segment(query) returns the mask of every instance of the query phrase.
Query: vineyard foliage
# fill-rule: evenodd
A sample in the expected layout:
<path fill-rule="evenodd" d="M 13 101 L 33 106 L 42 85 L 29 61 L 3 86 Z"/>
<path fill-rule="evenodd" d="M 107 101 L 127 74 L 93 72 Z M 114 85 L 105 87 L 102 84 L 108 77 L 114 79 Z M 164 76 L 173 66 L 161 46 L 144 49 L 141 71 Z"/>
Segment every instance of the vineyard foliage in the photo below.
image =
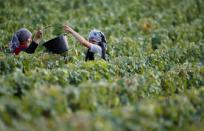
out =
<path fill-rule="evenodd" d="M 51 130 L 56 131 L 79 130 L 99 130 L 103 131 L 126 130 L 130 131 L 135 130 L 141 131 L 152 130 L 160 131 L 169 130 L 204 130 L 204 36 L 204 0 L 119 0 L 115 1 L 109 0 L 39 0 L 0 0 L 0 95 L 0 130 L 34 130 Z M 42 43 L 63 33 L 62 26 L 66 22 L 86 38 L 90 30 L 96 28 L 101 30 L 105 33 L 108 42 L 107 53 L 108 61 L 98 60 L 87 62 L 84 60 L 86 49 L 79 44 L 71 35 L 67 34 L 69 45 L 69 51 L 62 54 L 53 54 L 49 52 L 43 47 Z M 34 33 L 38 27 L 51 27 L 45 29 L 42 41 L 34 54 L 27 54 L 23 52 L 17 56 L 9 53 L 8 44 L 14 32 L 22 27 L 26 27 Z"/>

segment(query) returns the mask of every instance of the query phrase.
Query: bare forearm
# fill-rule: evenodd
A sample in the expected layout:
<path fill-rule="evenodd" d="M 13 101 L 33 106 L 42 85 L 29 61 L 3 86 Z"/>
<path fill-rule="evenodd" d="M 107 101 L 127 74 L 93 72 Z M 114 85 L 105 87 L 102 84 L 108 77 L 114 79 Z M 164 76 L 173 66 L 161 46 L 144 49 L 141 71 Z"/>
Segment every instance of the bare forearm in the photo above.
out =
<path fill-rule="evenodd" d="M 65 26 L 65 31 L 69 32 L 70 33 L 83 45 L 88 48 L 92 47 L 91 46 L 91 43 L 89 42 L 83 37 L 71 28 L 69 26 Z"/>
<path fill-rule="evenodd" d="M 83 37 L 73 30 L 72 29 L 70 33 L 80 42 L 80 43 L 84 45 L 85 41 L 86 41 Z"/>

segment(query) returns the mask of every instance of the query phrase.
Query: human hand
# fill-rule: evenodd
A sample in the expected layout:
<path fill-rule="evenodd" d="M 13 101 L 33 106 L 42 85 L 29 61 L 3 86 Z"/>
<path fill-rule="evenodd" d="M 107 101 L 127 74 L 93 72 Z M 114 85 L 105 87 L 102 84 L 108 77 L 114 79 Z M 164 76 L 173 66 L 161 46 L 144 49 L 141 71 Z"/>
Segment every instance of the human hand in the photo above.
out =
<path fill-rule="evenodd" d="M 64 31 L 70 33 L 74 32 L 73 31 L 73 29 L 69 26 L 66 24 L 64 26 Z"/>
<path fill-rule="evenodd" d="M 35 35 L 33 40 L 37 43 L 39 43 L 43 35 L 43 33 L 42 29 L 38 29 Z"/>

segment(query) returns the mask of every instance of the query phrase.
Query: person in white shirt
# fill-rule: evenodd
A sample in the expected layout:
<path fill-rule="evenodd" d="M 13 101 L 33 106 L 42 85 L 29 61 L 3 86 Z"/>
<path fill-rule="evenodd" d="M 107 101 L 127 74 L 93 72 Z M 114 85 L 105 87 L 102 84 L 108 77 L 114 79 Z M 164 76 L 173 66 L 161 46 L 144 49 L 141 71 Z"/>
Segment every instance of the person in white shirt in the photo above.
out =
<path fill-rule="evenodd" d="M 69 26 L 68 25 L 64 25 L 64 28 L 65 32 L 70 33 L 83 45 L 88 48 L 86 55 L 85 61 L 86 59 L 86 61 L 90 60 L 94 60 L 95 59 L 94 54 L 98 54 L 102 59 L 106 60 L 106 42 L 107 44 L 106 39 L 104 33 L 103 33 L 99 30 L 97 30 L 95 29 L 90 32 L 88 37 L 88 41 L 83 37 L 75 31 Z"/>

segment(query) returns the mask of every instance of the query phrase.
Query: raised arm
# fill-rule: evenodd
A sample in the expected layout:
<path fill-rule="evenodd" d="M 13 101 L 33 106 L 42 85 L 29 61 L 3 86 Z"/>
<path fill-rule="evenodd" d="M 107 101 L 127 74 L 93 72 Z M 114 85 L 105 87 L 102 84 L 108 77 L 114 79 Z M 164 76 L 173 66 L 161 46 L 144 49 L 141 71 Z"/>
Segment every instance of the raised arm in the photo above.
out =
<path fill-rule="evenodd" d="M 88 48 L 91 48 L 92 43 L 91 43 L 88 41 L 83 37 L 75 31 L 70 27 L 68 25 L 64 25 L 64 28 L 65 32 L 71 33 L 81 44 Z"/>
<path fill-rule="evenodd" d="M 42 31 L 41 29 L 38 29 L 31 44 L 30 43 L 29 47 L 24 51 L 30 54 L 34 53 L 42 37 L 43 32 Z"/>

